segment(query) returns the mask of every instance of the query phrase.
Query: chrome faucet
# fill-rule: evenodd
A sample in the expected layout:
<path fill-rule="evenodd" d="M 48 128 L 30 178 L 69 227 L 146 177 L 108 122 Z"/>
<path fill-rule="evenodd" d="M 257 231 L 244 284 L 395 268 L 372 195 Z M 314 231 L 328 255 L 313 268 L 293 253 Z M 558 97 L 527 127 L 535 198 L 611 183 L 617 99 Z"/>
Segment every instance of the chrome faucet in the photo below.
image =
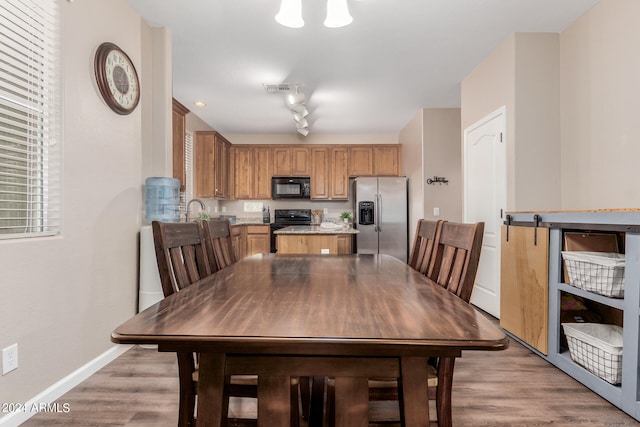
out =
<path fill-rule="evenodd" d="M 186 222 L 189 222 L 190 218 L 190 204 L 193 202 L 198 202 L 200 205 L 202 210 L 205 210 L 206 207 L 203 201 L 197 198 L 193 198 L 187 203 L 186 208 L 186 219 L 185 217 Z"/>

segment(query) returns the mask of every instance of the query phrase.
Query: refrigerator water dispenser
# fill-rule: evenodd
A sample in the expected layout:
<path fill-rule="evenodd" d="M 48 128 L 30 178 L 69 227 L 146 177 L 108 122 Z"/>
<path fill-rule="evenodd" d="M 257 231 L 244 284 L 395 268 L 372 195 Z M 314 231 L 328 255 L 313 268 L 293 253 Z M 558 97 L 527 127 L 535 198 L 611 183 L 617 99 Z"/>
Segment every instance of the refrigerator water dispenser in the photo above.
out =
<path fill-rule="evenodd" d="M 363 225 L 373 225 L 375 220 L 374 215 L 374 201 L 360 201 L 358 204 L 359 214 L 358 216 L 359 220 L 358 224 Z"/>

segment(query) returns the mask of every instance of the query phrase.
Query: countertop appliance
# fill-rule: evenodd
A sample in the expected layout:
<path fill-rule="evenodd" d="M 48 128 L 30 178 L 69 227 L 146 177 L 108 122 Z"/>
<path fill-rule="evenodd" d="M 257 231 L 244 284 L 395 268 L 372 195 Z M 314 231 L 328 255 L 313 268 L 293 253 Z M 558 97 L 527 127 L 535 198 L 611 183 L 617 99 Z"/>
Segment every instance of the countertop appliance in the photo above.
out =
<path fill-rule="evenodd" d="M 273 232 L 289 226 L 298 225 L 311 225 L 312 215 L 310 209 L 276 209 L 274 212 L 274 222 L 270 224 L 270 252 L 275 253 L 276 251 L 276 236 Z"/>
<path fill-rule="evenodd" d="M 408 258 L 408 179 L 404 177 L 358 177 L 353 181 L 354 207 L 354 226 L 359 232 L 356 238 L 357 254 L 389 254 L 406 262 Z"/>
<path fill-rule="evenodd" d="M 272 199 L 310 199 L 310 177 L 272 177 Z"/>

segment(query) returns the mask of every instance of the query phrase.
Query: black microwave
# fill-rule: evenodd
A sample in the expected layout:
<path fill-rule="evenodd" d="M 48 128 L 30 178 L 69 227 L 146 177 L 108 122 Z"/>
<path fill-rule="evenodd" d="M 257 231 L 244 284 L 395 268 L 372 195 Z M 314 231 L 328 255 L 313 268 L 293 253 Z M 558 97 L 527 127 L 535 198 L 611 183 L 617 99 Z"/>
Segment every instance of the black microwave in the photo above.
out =
<path fill-rule="evenodd" d="M 272 199 L 310 199 L 310 177 L 272 177 Z"/>

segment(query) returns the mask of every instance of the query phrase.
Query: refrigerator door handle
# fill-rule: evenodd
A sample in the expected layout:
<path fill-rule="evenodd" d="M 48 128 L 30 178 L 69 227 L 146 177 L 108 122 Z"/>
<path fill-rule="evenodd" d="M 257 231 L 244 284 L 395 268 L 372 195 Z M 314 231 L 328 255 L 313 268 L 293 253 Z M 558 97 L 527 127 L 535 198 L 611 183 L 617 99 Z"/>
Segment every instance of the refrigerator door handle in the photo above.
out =
<path fill-rule="evenodd" d="M 381 222 L 382 212 L 382 195 L 378 193 L 377 198 L 377 231 L 380 232 L 382 231 L 381 225 L 382 221 Z"/>

